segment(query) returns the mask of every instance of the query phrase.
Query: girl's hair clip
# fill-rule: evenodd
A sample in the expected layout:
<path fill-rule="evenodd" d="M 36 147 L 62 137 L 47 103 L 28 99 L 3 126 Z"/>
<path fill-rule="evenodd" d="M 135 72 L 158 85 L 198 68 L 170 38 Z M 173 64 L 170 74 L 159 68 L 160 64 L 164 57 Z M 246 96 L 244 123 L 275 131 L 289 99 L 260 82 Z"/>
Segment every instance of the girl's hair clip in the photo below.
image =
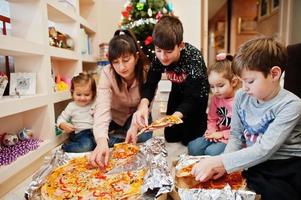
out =
<path fill-rule="evenodd" d="M 216 60 L 218 61 L 222 61 L 227 60 L 232 61 L 233 60 L 233 56 L 225 53 L 220 53 L 216 55 Z"/>
<path fill-rule="evenodd" d="M 121 29 L 117 30 L 114 34 L 114 36 L 126 35 L 130 35 L 128 31 L 124 29 Z"/>

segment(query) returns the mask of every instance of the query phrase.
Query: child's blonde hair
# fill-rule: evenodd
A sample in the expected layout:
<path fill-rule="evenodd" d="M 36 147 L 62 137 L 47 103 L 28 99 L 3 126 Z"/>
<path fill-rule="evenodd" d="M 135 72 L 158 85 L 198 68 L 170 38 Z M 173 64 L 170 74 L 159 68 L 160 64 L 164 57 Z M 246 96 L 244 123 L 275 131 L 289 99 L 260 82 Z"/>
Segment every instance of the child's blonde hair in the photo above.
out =
<path fill-rule="evenodd" d="M 90 84 L 91 89 L 92 93 L 92 101 L 96 96 L 96 83 L 92 75 L 86 72 L 82 72 L 78 75 L 73 77 L 71 81 L 71 86 L 70 91 L 73 97 L 73 93 L 74 91 L 75 85 L 81 85 L 79 86 Z"/>

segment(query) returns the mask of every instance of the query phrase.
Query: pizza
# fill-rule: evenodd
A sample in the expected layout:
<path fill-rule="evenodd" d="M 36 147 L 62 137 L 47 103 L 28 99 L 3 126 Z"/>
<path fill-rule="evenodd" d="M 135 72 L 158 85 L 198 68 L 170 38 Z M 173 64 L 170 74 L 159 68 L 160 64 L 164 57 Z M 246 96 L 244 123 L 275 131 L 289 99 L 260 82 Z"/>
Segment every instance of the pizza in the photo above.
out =
<path fill-rule="evenodd" d="M 195 163 L 188 165 L 182 168 L 176 172 L 176 176 L 179 177 L 183 177 L 192 176 L 191 172 L 193 167 Z"/>
<path fill-rule="evenodd" d="M 141 194 L 141 187 L 143 184 L 146 169 L 122 172 L 120 173 L 107 175 L 106 173 L 130 158 L 140 150 L 136 145 L 123 143 L 119 145 L 114 146 L 108 165 L 102 169 L 91 166 L 88 161 L 88 157 L 80 157 L 69 160 L 68 163 L 57 168 L 46 178 L 46 182 L 42 185 L 41 191 L 42 195 L 45 200 L 62 200 L 66 199 L 87 200 L 92 200 L 131 199 L 137 199 Z M 133 151 L 130 153 L 124 153 L 124 150 Z"/>
<path fill-rule="evenodd" d="M 214 180 L 212 179 L 205 182 L 200 182 L 195 180 L 195 178 L 191 173 L 191 171 L 195 163 L 188 165 L 176 171 L 176 182 L 178 187 L 182 188 L 186 188 L 193 189 L 191 188 L 212 189 L 222 189 L 228 184 L 230 185 L 231 189 L 236 190 L 242 188 L 246 186 L 245 180 L 242 176 L 241 172 L 234 172 L 229 174 L 225 174 L 225 175 L 219 178 Z"/>
<path fill-rule="evenodd" d="M 165 116 L 157 120 L 156 120 L 149 125 L 141 129 L 137 134 L 137 136 L 148 130 L 152 130 L 162 128 L 169 126 L 171 126 L 175 124 L 179 124 L 184 122 L 178 117 L 173 115 L 167 115 L 169 116 Z"/>
<path fill-rule="evenodd" d="M 172 115 L 168 115 L 166 116 L 165 116 L 159 119 L 154 121 L 150 126 L 153 128 L 160 127 L 170 126 L 171 125 L 183 123 L 183 122 L 179 117 Z"/>
<path fill-rule="evenodd" d="M 133 155 L 137 154 L 139 151 L 139 147 L 136 145 L 125 143 L 117 143 L 119 144 L 115 144 L 112 151 L 112 156 L 111 154 L 112 159 L 125 159 L 131 157 Z"/>

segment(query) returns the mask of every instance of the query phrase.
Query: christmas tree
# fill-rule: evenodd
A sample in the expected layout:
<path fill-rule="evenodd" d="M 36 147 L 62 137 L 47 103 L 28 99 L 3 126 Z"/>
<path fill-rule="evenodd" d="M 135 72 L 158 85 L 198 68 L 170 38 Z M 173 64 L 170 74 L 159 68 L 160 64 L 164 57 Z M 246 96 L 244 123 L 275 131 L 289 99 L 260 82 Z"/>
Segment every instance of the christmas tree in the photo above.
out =
<path fill-rule="evenodd" d="M 138 41 L 144 52 L 149 59 L 152 59 L 154 56 L 154 46 L 152 42 L 152 33 L 154 26 L 161 16 L 166 15 L 173 15 L 173 6 L 171 2 L 167 2 L 164 0 L 130 0 L 125 4 L 125 8 L 122 12 L 122 20 L 119 26 L 123 29 L 131 29 L 137 38 Z"/>

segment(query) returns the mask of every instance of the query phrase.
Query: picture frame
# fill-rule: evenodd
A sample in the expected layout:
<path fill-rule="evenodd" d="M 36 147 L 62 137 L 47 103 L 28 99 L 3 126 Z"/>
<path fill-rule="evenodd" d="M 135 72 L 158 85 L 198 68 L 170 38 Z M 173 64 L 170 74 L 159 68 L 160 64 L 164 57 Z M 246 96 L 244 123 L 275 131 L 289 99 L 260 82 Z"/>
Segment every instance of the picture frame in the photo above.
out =
<path fill-rule="evenodd" d="M 28 95 L 35 95 L 36 93 L 36 73 L 22 73 L 18 72 L 20 73 L 11 73 L 10 76 L 10 80 L 9 95 L 15 95 L 19 96 Z"/>
<path fill-rule="evenodd" d="M 225 49 L 225 36 L 226 26 L 226 22 L 224 21 L 217 21 L 216 23 L 216 27 L 214 35 L 214 45 L 216 49 L 221 50 L 221 51 Z"/>
<path fill-rule="evenodd" d="M 258 21 L 260 21 L 266 18 L 270 15 L 270 0 L 259 0 L 258 15 Z"/>
<path fill-rule="evenodd" d="M 241 17 L 239 17 L 238 20 L 238 34 L 254 34 L 258 33 L 256 32 L 257 26 L 257 21 L 251 18 Z"/>
<path fill-rule="evenodd" d="M 271 14 L 272 14 L 278 11 L 280 6 L 280 0 L 271 0 L 271 7 L 270 5 L 271 10 Z"/>

